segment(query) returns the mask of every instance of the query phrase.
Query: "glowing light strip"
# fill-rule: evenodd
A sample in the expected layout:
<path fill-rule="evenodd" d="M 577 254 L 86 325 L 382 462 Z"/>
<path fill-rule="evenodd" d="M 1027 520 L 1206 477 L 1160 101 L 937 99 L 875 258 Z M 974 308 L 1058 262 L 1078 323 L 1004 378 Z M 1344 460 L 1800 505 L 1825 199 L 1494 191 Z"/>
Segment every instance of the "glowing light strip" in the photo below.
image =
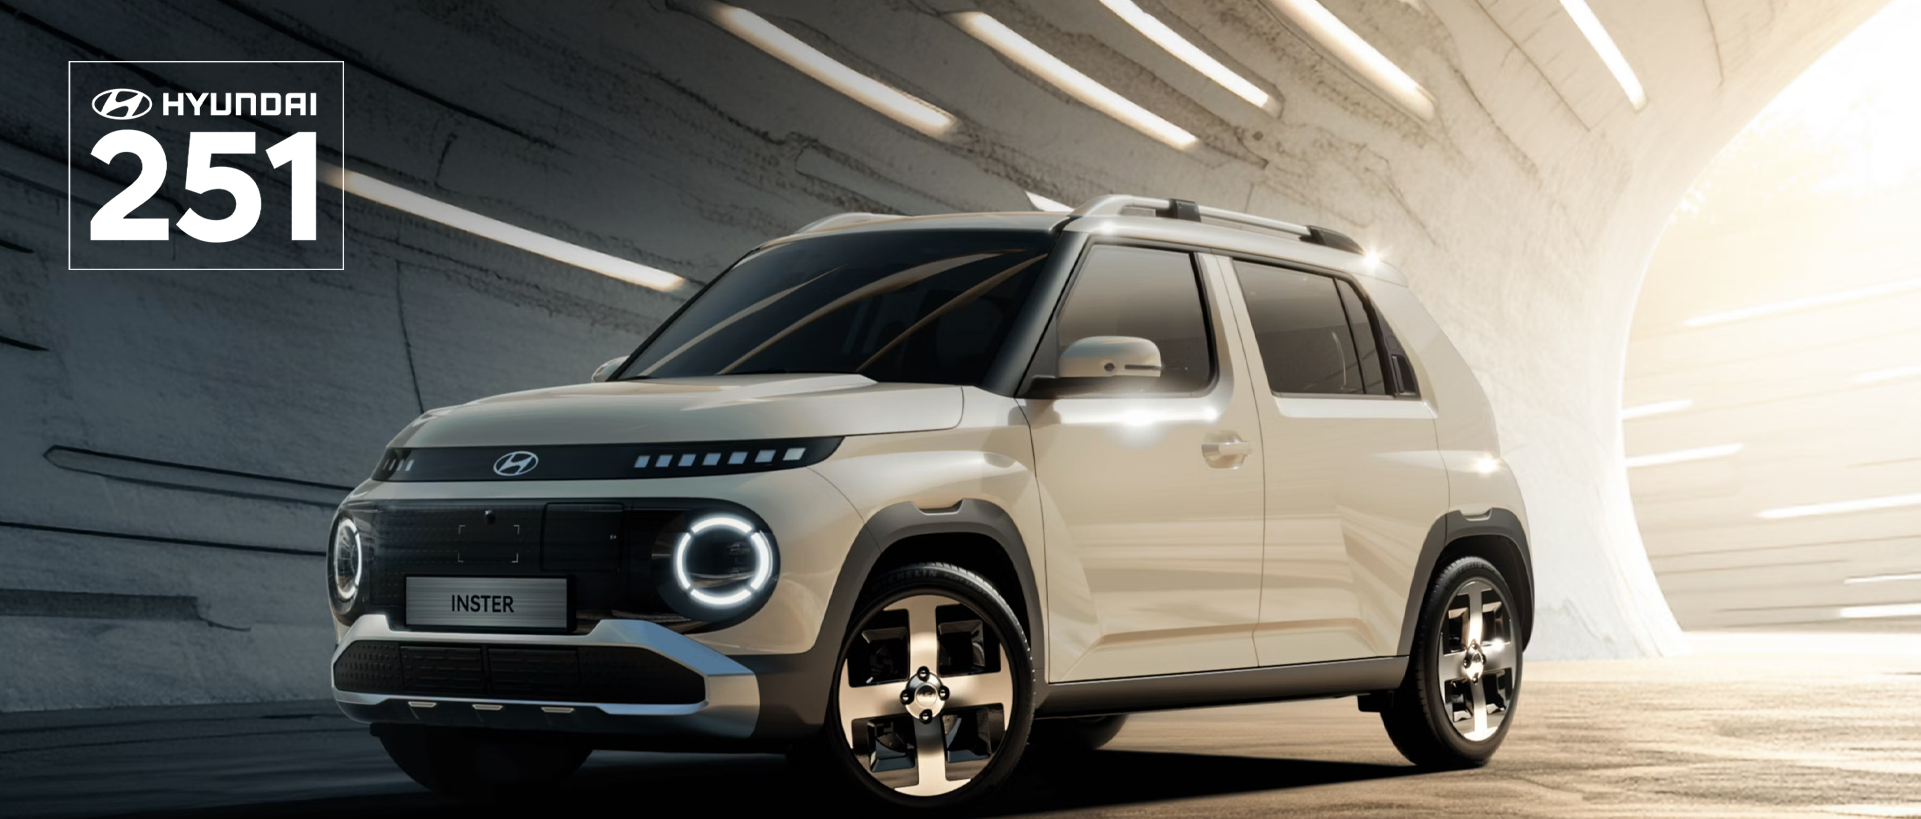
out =
<path fill-rule="evenodd" d="M 1828 306 L 1917 290 L 1921 290 L 1921 279 L 1906 279 L 1863 288 L 1698 316 L 1682 322 L 1685 327 L 1702 327 L 1776 315 L 1801 310 Z"/>
<path fill-rule="evenodd" d="M 1850 585 L 1921 580 L 1921 573 L 1908 573 L 1902 574 L 1879 575 L 1848 578 L 1843 581 L 1844 585 Z"/>
<path fill-rule="evenodd" d="M 1026 39 L 989 15 L 979 12 L 961 12 L 950 17 L 958 26 L 1001 54 L 1088 105 L 1176 148 L 1185 149 L 1198 142 L 1197 137 L 1097 82 Z"/>
<path fill-rule="evenodd" d="M 1683 411 L 1689 409 L 1693 406 L 1693 401 L 1689 399 L 1679 399 L 1622 408 L 1620 412 L 1620 418 L 1624 421 Z"/>
<path fill-rule="evenodd" d="M 1271 100 L 1271 96 L 1196 46 L 1156 18 L 1144 11 L 1132 0 L 1100 0 L 1125 22 L 1175 57 L 1254 106 L 1266 109 Z"/>
<path fill-rule="evenodd" d="M 351 194 L 451 227 L 597 273 L 662 291 L 672 291 L 686 282 L 680 276 L 556 239 L 451 205 L 339 167 L 321 163 L 321 181 Z"/>
<path fill-rule="evenodd" d="M 1561 0 L 1562 5 L 1624 92 L 1635 110 L 1639 111 L 1645 107 L 1647 100 L 1644 88 L 1623 54 L 1585 0 Z"/>
<path fill-rule="evenodd" d="M 1315 0 L 1266 0 L 1272 7 L 1287 19 L 1304 30 L 1323 48 L 1400 105 L 1423 119 L 1433 119 L 1434 101 L 1417 82 Z"/>
<path fill-rule="evenodd" d="M 1867 372 L 1855 375 L 1852 380 L 1856 383 L 1873 383 L 1910 377 L 1921 376 L 1921 365 L 1910 365 L 1883 370 Z"/>
<path fill-rule="evenodd" d="M 1728 444 L 1640 456 L 1625 458 L 1626 468 L 1633 468 L 1663 465 L 1719 458 L 1734 455 L 1743 449 L 1744 445 L 1740 443 Z"/>
<path fill-rule="evenodd" d="M 1921 506 L 1921 494 L 1913 494 L 1787 507 L 1765 510 L 1757 514 L 1762 519 L 1786 519 L 1812 516 L 1874 511 L 1915 506 Z"/>
<path fill-rule="evenodd" d="M 752 11 L 724 4 L 715 4 L 711 17 L 715 23 L 746 42 L 829 87 L 911 128 L 933 137 L 942 137 L 956 125 L 956 118 L 944 110 L 859 72 L 802 41 Z"/>
<path fill-rule="evenodd" d="M 1042 211 L 1056 213 L 1068 213 L 1073 211 L 1073 207 L 1027 190 L 1026 194 L 1031 203 L 1038 209 Z"/>
<path fill-rule="evenodd" d="M 1839 613 L 1842 618 L 1855 619 L 1921 616 L 1921 603 L 1842 607 Z"/>

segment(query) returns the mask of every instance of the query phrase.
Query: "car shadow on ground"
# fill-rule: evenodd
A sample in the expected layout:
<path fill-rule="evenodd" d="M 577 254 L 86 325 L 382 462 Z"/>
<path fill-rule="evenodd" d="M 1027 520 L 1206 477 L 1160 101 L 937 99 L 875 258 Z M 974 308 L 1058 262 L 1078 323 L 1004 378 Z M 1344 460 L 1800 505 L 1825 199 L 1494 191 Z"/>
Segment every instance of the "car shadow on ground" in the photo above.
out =
<path fill-rule="evenodd" d="M 1403 777 L 1422 772 L 1411 766 L 1293 759 L 1125 750 L 1103 750 L 1079 754 L 1069 759 L 1027 758 L 982 815 L 1016 815 L 1025 813 L 1111 807 L 1249 793 L 1275 791 L 1312 786 Z"/>
<path fill-rule="evenodd" d="M 687 810 L 709 815 L 789 815 L 798 810 L 825 809 L 845 798 L 844 793 L 799 772 L 774 756 L 649 755 L 603 755 L 574 777 L 563 791 L 521 804 L 462 805 L 418 790 L 191 811 L 189 815 L 231 817 L 287 816 L 422 817 L 543 816 L 638 814 L 668 815 Z M 976 815 L 997 816 L 1116 807 L 1401 777 L 1420 773 L 1411 766 L 1105 749 L 1062 759 L 1025 759 L 1005 788 Z"/>

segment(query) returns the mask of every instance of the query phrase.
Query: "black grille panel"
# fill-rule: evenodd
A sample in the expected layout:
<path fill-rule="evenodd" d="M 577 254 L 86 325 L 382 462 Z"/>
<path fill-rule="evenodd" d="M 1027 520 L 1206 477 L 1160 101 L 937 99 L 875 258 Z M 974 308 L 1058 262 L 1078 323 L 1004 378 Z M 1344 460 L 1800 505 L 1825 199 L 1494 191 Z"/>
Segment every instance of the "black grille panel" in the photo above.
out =
<path fill-rule="evenodd" d="M 388 614 L 396 623 L 404 623 L 407 577 L 569 577 L 577 629 L 584 631 L 603 618 L 638 617 L 673 623 L 681 622 L 654 591 L 655 552 L 662 532 L 685 513 L 674 508 L 630 508 L 622 502 L 599 501 L 556 502 L 513 500 L 496 502 L 436 501 L 380 502 L 351 506 L 371 555 L 364 612 Z"/>
<path fill-rule="evenodd" d="M 334 665 L 334 683 L 341 690 L 361 693 L 522 700 L 643 704 L 684 704 L 701 702 L 705 697 L 705 684 L 699 674 L 647 649 L 597 646 L 579 647 L 530 647 L 471 644 L 417 644 L 386 641 L 360 641 L 348 646 Z"/>

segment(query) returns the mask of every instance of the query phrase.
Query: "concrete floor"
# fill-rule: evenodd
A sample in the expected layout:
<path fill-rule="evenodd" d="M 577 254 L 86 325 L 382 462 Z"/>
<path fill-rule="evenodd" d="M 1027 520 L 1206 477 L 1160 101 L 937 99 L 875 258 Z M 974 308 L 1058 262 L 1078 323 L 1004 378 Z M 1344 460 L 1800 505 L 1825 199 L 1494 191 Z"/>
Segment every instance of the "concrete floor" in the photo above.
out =
<path fill-rule="evenodd" d="M 1138 716 L 1111 746 L 1080 761 L 1024 766 L 991 812 L 1086 816 L 1179 815 L 1670 816 L 1921 816 L 1921 636 L 1805 633 L 1694 635 L 1699 655 L 1671 660 L 1531 663 L 1516 726 L 1494 763 L 1479 771 L 1423 775 L 1402 763 L 1373 716 L 1357 712 L 1349 699 Z M 375 740 L 324 703 L 129 709 L 0 716 L 0 815 L 22 818 L 174 811 L 199 815 L 473 816 L 483 812 L 446 803 L 416 788 L 388 763 Z M 773 757 L 714 757 L 602 753 L 592 758 L 570 792 L 571 807 L 696 805 L 729 813 L 792 811 L 798 794 L 816 794 Z"/>

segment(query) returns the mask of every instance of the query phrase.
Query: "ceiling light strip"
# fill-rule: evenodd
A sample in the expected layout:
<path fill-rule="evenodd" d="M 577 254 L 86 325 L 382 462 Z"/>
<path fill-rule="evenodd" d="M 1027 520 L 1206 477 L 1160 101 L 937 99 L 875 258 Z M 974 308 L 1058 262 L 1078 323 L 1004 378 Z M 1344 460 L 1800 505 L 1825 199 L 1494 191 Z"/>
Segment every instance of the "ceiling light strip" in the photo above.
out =
<path fill-rule="evenodd" d="M 1390 99 L 1423 120 L 1433 119 L 1435 102 L 1415 80 L 1315 0 L 1266 0 L 1279 14 L 1306 32 L 1317 44 Z"/>
<path fill-rule="evenodd" d="M 1764 317 L 1914 291 L 1921 290 L 1921 278 L 1894 281 L 1872 286 L 1699 316 L 1686 320 L 1682 326 L 1693 328 L 1716 325 Z"/>
<path fill-rule="evenodd" d="M 1692 408 L 1694 402 L 1688 398 L 1673 400 L 1621 408 L 1620 417 L 1623 421 L 1639 419 L 1654 416 L 1679 412 Z"/>
<path fill-rule="evenodd" d="M 742 40 L 840 93 L 902 124 L 933 137 L 944 137 L 956 124 L 956 118 L 940 108 L 864 74 L 838 61 L 751 11 L 716 2 L 710 7 L 709 16 L 713 22 Z"/>
<path fill-rule="evenodd" d="M 460 230 L 607 276 L 662 291 L 672 291 L 687 281 L 676 274 L 626 260 L 515 226 L 390 184 L 361 174 L 323 163 L 320 168 L 322 182 L 351 194 Z"/>
<path fill-rule="evenodd" d="M 1026 195 L 1033 206 L 1043 212 L 1056 213 L 1071 213 L 1075 208 L 1063 203 L 1030 191 L 1025 191 Z"/>
<path fill-rule="evenodd" d="M 1839 612 L 1841 618 L 1852 619 L 1904 617 L 1914 617 L 1921 616 L 1921 603 L 1910 603 L 1906 604 L 1890 604 L 1842 607 Z"/>
<path fill-rule="evenodd" d="M 1185 149 L 1198 143 L 1197 137 L 1094 80 L 1023 37 L 989 15 L 979 12 L 963 12 L 949 16 L 959 27 L 1002 55 L 1084 103 L 1173 147 Z"/>
<path fill-rule="evenodd" d="M 1912 377 L 1921 376 L 1921 365 L 1909 365 L 1882 370 L 1861 373 L 1854 376 L 1853 381 L 1860 384 L 1874 383 Z"/>
<path fill-rule="evenodd" d="M 1765 519 L 1787 519 L 1814 516 L 1876 511 L 1917 506 L 1921 506 L 1921 494 L 1911 494 L 1786 507 L 1764 510 L 1758 513 L 1758 517 Z"/>
<path fill-rule="evenodd" d="M 1902 574 L 1888 574 L 1848 578 L 1843 581 L 1843 585 L 1853 585 L 1889 582 L 1921 581 L 1921 573 L 1904 573 Z"/>
<path fill-rule="evenodd" d="M 1664 465 L 1712 459 L 1731 456 L 1741 451 L 1745 445 L 1740 443 L 1728 444 L 1669 452 L 1625 458 L 1626 468 L 1634 468 Z"/>
<path fill-rule="evenodd" d="M 1100 0 L 1117 16 L 1170 54 L 1249 103 L 1266 110 L 1272 100 L 1270 95 L 1195 45 L 1158 19 L 1144 11 L 1132 0 Z"/>
<path fill-rule="evenodd" d="M 1647 102 L 1645 91 L 1636 74 L 1615 42 L 1585 0 L 1561 0 L 1561 4 L 1582 34 L 1588 41 L 1621 88 L 1636 111 L 1642 110 Z"/>

